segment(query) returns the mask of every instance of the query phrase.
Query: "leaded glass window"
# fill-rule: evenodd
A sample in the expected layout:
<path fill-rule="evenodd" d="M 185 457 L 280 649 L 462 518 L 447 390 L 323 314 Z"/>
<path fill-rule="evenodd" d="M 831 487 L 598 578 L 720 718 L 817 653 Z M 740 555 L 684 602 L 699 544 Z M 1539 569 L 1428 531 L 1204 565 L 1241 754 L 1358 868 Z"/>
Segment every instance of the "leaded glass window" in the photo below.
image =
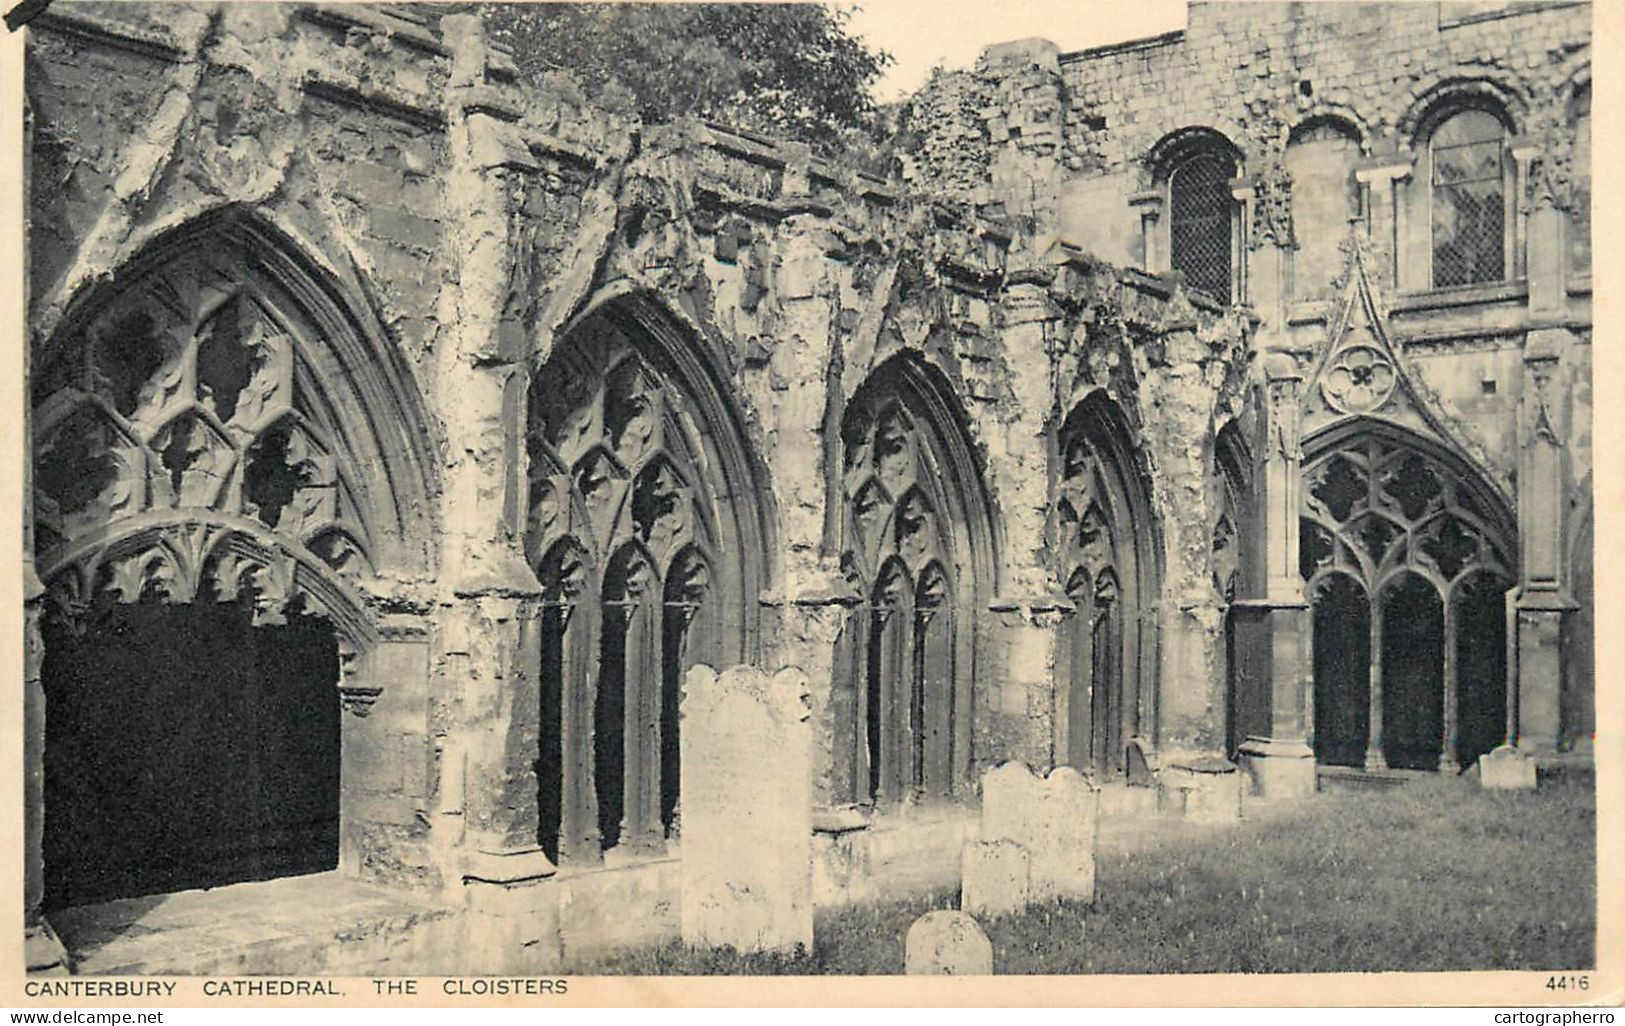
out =
<path fill-rule="evenodd" d="M 1229 158 L 1214 150 L 1205 150 L 1188 157 L 1173 168 L 1169 176 L 1170 206 L 1170 267 L 1184 273 L 1189 286 L 1227 304 L 1231 301 L 1233 253 L 1230 181 L 1234 173 L 1234 164 Z"/>
<path fill-rule="evenodd" d="M 1432 258 L 1434 287 L 1446 287 L 1501 281 L 1507 277 L 1507 207 L 1505 129 L 1497 117 L 1483 110 L 1466 110 L 1439 124 L 1430 142 L 1432 206 Z"/>

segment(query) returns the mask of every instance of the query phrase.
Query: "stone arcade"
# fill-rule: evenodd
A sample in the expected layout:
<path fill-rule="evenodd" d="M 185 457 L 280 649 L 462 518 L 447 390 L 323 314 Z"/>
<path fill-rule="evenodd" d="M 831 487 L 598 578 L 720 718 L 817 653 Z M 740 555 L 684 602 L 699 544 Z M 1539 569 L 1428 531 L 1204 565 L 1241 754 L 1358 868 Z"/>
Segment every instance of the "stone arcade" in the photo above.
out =
<path fill-rule="evenodd" d="M 1161 785 L 1204 816 L 1232 814 L 1239 765 L 1252 801 L 1312 792 L 1319 772 L 1457 771 L 1499 746 L 1538 760 L 1587 758 L 1592 728 L 1589 169 L 1590 9 L 1583 4 L 1193 4 L 1185 31 L 1073 54 L 1037 40 L 1005 44 L 925 87 L 886 178 L 716 125 L 641 126 L 523 85 L 473 17 L 408 6 L 60 4 L 27 30 L 28 276 L 27 920 L 30 966 L 94 972 L 537 972 L 597 950 L 679 935 L 687 752 L 726 781 L 717 751 L 750 752 L 681 700 L 693 667 L 795 669 L 807 682 L 811 902 L 867 900 L 957 879 L 983 772 L 1005 761 L 1076 769 L 1098 786 Z"/>

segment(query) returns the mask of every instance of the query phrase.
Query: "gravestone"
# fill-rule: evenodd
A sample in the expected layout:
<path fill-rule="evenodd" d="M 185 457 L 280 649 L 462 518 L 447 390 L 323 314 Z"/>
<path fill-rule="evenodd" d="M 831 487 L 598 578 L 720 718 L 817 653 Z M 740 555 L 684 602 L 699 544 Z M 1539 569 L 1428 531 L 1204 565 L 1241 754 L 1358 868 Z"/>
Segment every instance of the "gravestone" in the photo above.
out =
<path fill-rule="evenodd" d="M 1534 790 L 1537 785 L 1535 760 L 1510 745 L 1502 745 L 1480 757 L 1478 764 L 1481 786 L 1486 789 L 1499 790 Z"/>
<path fill-rule="evenodd" d="M 1010 841 L 1024 845 L 1028 839 L 1028 826 L 1035 812 L 1034 806 L 1039 792 L 1038 781 L 1025 764 L 1015 761 L 1002 763 L 984 772 L 982 777 L 981 836 L 982 841 Z"/>
<path fill-rule="evenodd" d="M 983 774 L 981 834 L 982 843 L 1011 842 L 1027 853 L 1029 870 L 1028 902 L 1064 898 L 1092 901 L 1094 894 L 1094 858 L 1099 822 L 1099 791 L 1072 767 L 1056 767 L 1047 778 L 1039 779 L 1021 762 L 1006 762 Z M 973 865 L 967 852 L 966 866 Z"/>
<path fill-rule="evenodd" d="M 1038 786 L 1027 846 L 1032 862 L 1032 896 L 1034 900 L 1066 898 L 1092 902 L 1095 888 L 1095 853 L 1099 822 L 1099 791 L 1074 768 L 1063 766 L 1054 769 Z"/>
<path fill-rule="evenodd" d="M 905 972 L 910 975 L 992 975 L 992 944 L 974 917 L 962 911 L 940 910 L 924 914 L 910 928 L 905 941 Z"/>
<path fill-rule="evenodd" d="M 1234 824 L 1241 820 L 1243 776 L 1231 762 L 1218 756 L 1170 764 L 1164 771 L 1161 786 L 1168 803 L 1185 818 L 1194 822 L 1223 825 Z"/>
<path fill-rule="evenodd" d="M 967 842 L 962 855 L 961 910 L 975 915 L 992 916 L 1021 911 L 1029 904 L 1031 892 L 1029 853 L 1021 846 L 1009 840 Z"/>
<path fill-rule="evenodd" d="M 679 740 L 682 784 L 681 937 L 690 946 L 731 946 L 740 951 L 791 951 L 799 944 L 811 951 L 813 935 L 811 843 L 811 733 L 805 674 L 788 668 L 772 676 L 752 667 L 735 667 L 718 674 L 707 666 L 695 666 L 684 677 Z"/>

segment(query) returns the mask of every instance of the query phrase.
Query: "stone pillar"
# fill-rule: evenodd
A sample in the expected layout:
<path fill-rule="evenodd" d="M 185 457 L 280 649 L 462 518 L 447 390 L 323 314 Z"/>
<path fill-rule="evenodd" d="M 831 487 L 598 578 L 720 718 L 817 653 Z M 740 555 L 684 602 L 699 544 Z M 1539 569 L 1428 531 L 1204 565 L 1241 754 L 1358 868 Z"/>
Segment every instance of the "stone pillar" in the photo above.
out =
<path fill-rule="evenodd" d="M 1508 737 L 1529 754 L 1550 754 L 1560 745 L 1562 733 L 1560 698 L 1563 667 L 1561 644 L 1563 618 L 1576 607 L 1568 592 L 1564 559 L 1565 492 L 1567 484 L 1567 428 L 1569 393 L 1565 363 L 1573 339 L 1565 328 L 1531 330 L 1525 345 L 1523 390 L 1519 420 L 1518 500 L 1521 562 L 1519 583 L 1513 600 L 1516 616 L 1515 698 L 1509 710 Z"/>
<path fill-rule="evenodd" d="M 1572 333 L 1562 323 L 1566 311 L 1564 221 L 1537 149 L 1527 146 L 1515 148 L 1520 182 L 1519 197 L 1529 292 L 1529 316 L 1534 326 L 1525 340 L 1518 431 L 1517 490 L 1521 561 L 1518 586 L 1514 593 L 1516 658 L 1512 670 L 1515 686 L 1509 689 L 1508 740 L 1528 755 L 1552 754 L 1562 742 L 1561 682 L 1563 674 L 1562 629 L 1565 616 L 1575 608 L 1566 578 L 1566 492 L 1570 486 L 1569 457 Z"/>
<path fill-rule="evenodd" d="M 1393 282 L 1405 282 L 1407 270 L 1403 263 L 1406 255 L 1404 218 L 1405 210 L 1399 194 L 1401 183 L 1412 175 L 1412 161 L 1396 155 L 1374 158 L 1370 164 L 1356 169 L 1355 176 L 1365 193 L 1365 206 L 1368 218 L 1369 232 L 1373 245 L 1382 255 L 1382 276 Z"/>
<path fill-rule="evenodd" d="M 836 667 L 837 646 L 851 606 L 860 600 L 839 574 L 845 500 L 842 478 L 841 426 L 845 413 L 841 381 L 845 360 L 838 331 L 831 321 L 837 287 L 829 251 L 840 244 L 811 214 L 786 220 L 777 236 L 772 279 L 775 318 L 768 363 L 768 391 L 756 398 L 768 435 L 767 460 L 777 501 L 778 545 L 769 558 L 779 562 L 771 577 L 781 582 L 778 594 L 764 597 L 777 617 L 777 649 L 765 665 L 798 667 L 809 679 L 812 723 L 812 800 L 824 807 L 851 799 L 833 779 L 851 765 L 853 738 L 841 724 L 852 724 L 853 675 Z M 804 173 L 787 174 L 787 181 L 805 181 Z"/>
<path fill-rule="evenodd" d="M 1301 469 L 1299 392 L 1303 378 L 1295 360 L 1288 354 L 1273 351 L 1262 361 L 1265 378 L 1259 403 L 1264 432 L 1255 449 L 1256 514 L 1251 527 L 1257 533 L 1253 549 L 1264 561 L 1263 592 L 1237 601 L 1231 606 L 1234 620 L 1237 726 L 1243 738 L 1238 755 L 1256 794 L 1267 799 L 1301 797 L 1316 790 L 1315 759 L 1307 740 L 1313 725 L 1311 669 L 1308 658 L 1309 614 L 1298 569 Z"/>
<path fill-rule="evenodd" d="M 23 646 L 24 884 L 25 970 L 31 972 L 66 971 L 66 953 L 40 912 L 44 889 L 42 848 L 45 811 L 44 797 L 45 698 L 42 682 L 44 646 L 40 625 L 46 594 L 35 567 L 32 501 L 32 447 L 29 375 L 32 345 L 25 339 L 22 356 L 23 374 L 15 398 L 22 408 L 21 471 L 22 568 L 24 613 L 22 642 Z M 24 169 L 20 216 L 29 212 L 33 115 L 24 99 Z M 29 249 L 23 245 L 20 277 L 25 311 L 29 306 Z"/>
<path fill-rule="evenodd" d="M 991 651 L 1009 653 L 988 684 L 998 697 L 988 703 L 978 698 L 978 721 L 989 719 L 982 710 L 998 709 L 995 716 L 1003 722 L 1001 743 L 980 749 L 997 758 L 1020 758 L 1039 766 L 1067 761 L 1065 730 L 1066 681 L 1057 679 L 1058 644 L 1068 605 L 1053 570 L 1046 537 L 1054 502 L 1050 413 L 1056 405 L 1052 381 L 1052 341 L 1059 310 L 1035 275 L 1010 285 L 1003 296 L 1004 323 L 999 339 L 1006 357 L 1012 401 L 977 427 L 987 447 L 992 490 L 999 496 L 1003 548 L 998 557 L 1004 569 L 1004 594 L 994 598 L 983 641 L 995 630 Z M 990 724 L 978 722 L 979 733 Z"/>
<path fill-rule="evenodd" d="M 1189 324 L 1170 326 L 1164 333 L 1167 366 L 1153 369 L 1142 388 L 1145 443 L 1158 474 L 1153 486 L 1161 514 L 1165 572 L 1157 602 L 1161 644 L 1159 672 L 1145 684 L 1150 694 L 1141 695 L 1140 735 L 1147 735 L 1154 725 L 1163 766 L 1224 755 L 1225 727 L 1220 638 L 1222 619 L 1211 576 L 1213 514 L 1210 488 L 1214 386 L 1219 374 L 1216 353 Z M 1149 653 L 1154 638 L 1147 637 L 1142 650 Z"/>
<path fill-rule="evenodd" d="M 441 510 L 440 677 L 453 705 L 450 739 L 463 756 L 462 876 L 465 880 L 505 887 L 550 876 L 554 867 L 537 844 L 537 789 L 539 645 L 533 634 L 539 615 L 540 587 L 522 554 L 524 514 L 516 485 L 525 471 L 521 432 L 526 401 L 528 340 L 505 315 L 508 287 L 521 253 L 510 213 L 512 191 L 505 138 L 514 131 L 507 115 L 490 102 L 486 44 L 477 17 L 451 15 L 442 22 L 454 64 L 447 92 L 450 156 L 447 243 L 457 270 L 456 285 L 442 291 L 442 320 L 451 330 L 438 354 L 435 381 L 448 445 Z"/>
<path fill-rule="evenodd" d="M 1142 268 L 1149 273 L 1160 273 L 1168 268 L 1168 258 L 1161 221 L 1166 198 L 1160 189 L 1135 194 L 1130 197 L 1130 205 L 1138 212 L 1141 226 Z"/>

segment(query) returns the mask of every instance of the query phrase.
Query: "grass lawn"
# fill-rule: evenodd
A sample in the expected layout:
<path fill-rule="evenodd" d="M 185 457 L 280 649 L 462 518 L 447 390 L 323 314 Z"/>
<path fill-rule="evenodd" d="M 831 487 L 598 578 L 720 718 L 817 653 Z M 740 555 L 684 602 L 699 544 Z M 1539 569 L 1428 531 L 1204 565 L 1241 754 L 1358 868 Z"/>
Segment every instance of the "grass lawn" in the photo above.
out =
<path fill-rule="evenodd" d="M 1322 794 L 1292 809 L 1225 831 L 1133 853 L 1101 853 L 1095 906 L 1055 903 L 986 923 L 999 973 L 1068 973 L 1269 972 L 1591 968 L 1594 962 L 1596 868 L 1594 787 L 1591 773 L 1544 773 L 1536 793 L 1485 792 L 1473 778 L 1424 778 L 1394 790 Z M 820 912 L 816 922 L 814 952 L 788 956 L 742 956 L 729 949 L 692 952 L 675 942 L 576 967 L 582 973 L 683 974 L 897 974 L 903 971 L 904 936 L 919 914 L 957 905 L 957 893 L 948 892 L 872 907 Z"/>

